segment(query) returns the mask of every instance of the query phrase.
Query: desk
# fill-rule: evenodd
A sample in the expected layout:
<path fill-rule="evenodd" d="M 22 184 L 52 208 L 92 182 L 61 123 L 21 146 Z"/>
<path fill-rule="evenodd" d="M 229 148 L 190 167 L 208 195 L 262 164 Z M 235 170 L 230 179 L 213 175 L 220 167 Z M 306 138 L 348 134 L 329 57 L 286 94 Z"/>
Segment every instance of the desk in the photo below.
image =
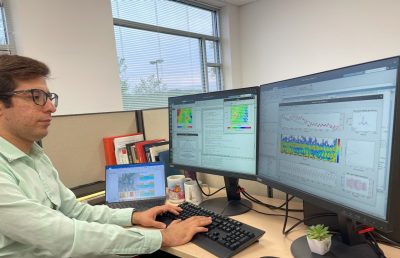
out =
<path fill-rule="evenodd" d="M 282 232 L 284 217 L 276 216 L 270 216 L 258 213 L 254 211 L 251 211 L 244 214 L 232 217 L 232 218 L 263 230 L 266 232 L 260 240 L 251 246 L 242 251 L 234 257 L 241 258 L 255 258 L 263 256 L 274 256 L 284 258 L 293 257 L 290 250 L 290 247 L 293 241 L 302 236 L 305 235 L 306 227 L 303 223 L 297 227 L 285 237 Z M 180 257 L 193 258 L 215 257 L 215 256 L 203 249 L 191 243 L 180 246 L 176 247 L 161 248 L 162 250 Z M 383 245 L 380 245 L 386 256 L 388 258 L 400 257 L 400 250 L 398 249 Z M 259 199 L 269 204 L 278 205 L 282 204 L 285 201 L 276 199 L 268 198 L 265 196 L 255 196 Z M 253 208 L 260 211 L 268 213 L 283 214 L 283 212 L 273 211 L 259 205 L 253 203 Z M 299 202 L 291 201 L 290 208 L 301 208 L 303 203 Z M 295 217 L 302 218 L 303 214 L 298 212 L 292 212 L 289 214 Z M 288 220 L 287 229 L 297 221 L 289 218 Z M 222 196 L 225 194 L 217 194 L 216 197 Z"/>

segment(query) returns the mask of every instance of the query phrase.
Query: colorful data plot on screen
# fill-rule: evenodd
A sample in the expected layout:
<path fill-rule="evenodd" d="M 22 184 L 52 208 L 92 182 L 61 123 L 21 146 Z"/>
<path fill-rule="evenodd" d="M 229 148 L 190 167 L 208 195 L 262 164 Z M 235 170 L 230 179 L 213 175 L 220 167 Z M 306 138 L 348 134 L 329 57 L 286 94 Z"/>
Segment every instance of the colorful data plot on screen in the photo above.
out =
<path fill-rule="evenodd" d="M 146 173 L 147 174 L 124 174 L 119 175 L 118 180 L 118 188 L 119 196 L 121 200 L 129 200 L 146 196 L 155 196 L 155 175 Z"/>
<path fill-rule="evenodd" d="M 226 128 L 229 129 L 234 129 L 238 130 L 243 129 L 250 129 L 252 128 L 249 123 L 249 105 L 243 104 L 239 105 L 235 105 L 230 107 L 230 125 Z"/>
<path fill-rule="evenodd" d="M 343 127 L 342 122 L 342 113 L 304 113 L 306 114 L 300 113 L 287 113 L 282 115 L 281 120 L 281 124 L 282 128 L 287 129 L 302 129 L 321 130 L 325 130 L 336 131 Z"/>
<path fill-rule="evenodd" d="M 340 145 L 340 139 L 338 138 L 331 139 L 327 138 L 319 138 L 313 137 L 295 136 L 281 135 L 280 152 L 283 154 L 285 154 L 297 156 L 335 163 L 339 163 Z"/>
<path fill-rule="evenodd" d="M 177 111 L 177 127 L 180 128 L 191 128 L 193 127 L 192 122 L 192 108 L 178 108 Z"/>

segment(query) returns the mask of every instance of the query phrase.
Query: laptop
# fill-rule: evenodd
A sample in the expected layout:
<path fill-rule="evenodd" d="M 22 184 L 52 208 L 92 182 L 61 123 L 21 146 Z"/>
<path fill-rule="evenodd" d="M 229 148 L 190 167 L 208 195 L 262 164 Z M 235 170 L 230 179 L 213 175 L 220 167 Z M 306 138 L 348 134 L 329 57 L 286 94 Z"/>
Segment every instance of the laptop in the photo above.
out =
<path fill-rule="evenodd" d="M 154 163 L 129 164 L 106 166 L 105 171 L 105 201 L 106 205 L 112 208 L 134 208 L 139 211 L 145 210 L 152 207 L 165 204 L 166 199 L 165 170 L 164 164 L 160 162 Z"/>

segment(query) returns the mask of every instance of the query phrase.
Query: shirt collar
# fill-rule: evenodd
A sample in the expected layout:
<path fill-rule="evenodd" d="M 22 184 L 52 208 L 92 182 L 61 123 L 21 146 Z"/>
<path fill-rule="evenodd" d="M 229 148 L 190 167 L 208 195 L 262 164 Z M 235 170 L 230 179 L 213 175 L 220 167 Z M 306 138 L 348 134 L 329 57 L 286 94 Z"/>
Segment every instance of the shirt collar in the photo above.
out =
<path fill-rule="evenodd" d="M 9 162 L 11 162 L 18 159 L 23 157 L 27 157 L 28 155 L 16 147 L 16 146 L 9 142 L 7 140 L 0 136 L 0 154 L 4 156 Z M 31 154 L 31 155 L 36 156 L 40 155 L 43 153 L 43 149 L 35 142 L 32 147 Z"/>

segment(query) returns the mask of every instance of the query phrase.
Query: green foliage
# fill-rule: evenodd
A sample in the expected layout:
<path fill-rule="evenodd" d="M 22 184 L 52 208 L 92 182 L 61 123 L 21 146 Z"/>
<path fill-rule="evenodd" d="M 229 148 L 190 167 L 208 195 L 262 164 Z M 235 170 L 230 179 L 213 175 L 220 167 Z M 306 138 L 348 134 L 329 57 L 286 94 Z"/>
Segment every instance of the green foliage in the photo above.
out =
<path fill-rule="evenodd" d="M 165 92 L 166 90 L 166 84 L 162 83 L 162 81 L 154 75 L 150 75 L 145 79 L 141 78 L 140 81 L 140 82 L 135 85 L 135 93 L 143 94 L 150 93 L 154 93 Z"/>
<path fill-rule="evenodd" d="M 310 226 L 307 231 L 307 237 L 311 239 L 315 239 L 320 241 L 325 239 L 331 236 L 330 232 L 328 227 L 322 224 L 318 224 L 316 225 Z"/>
<path fill-rule="evenodd" d="M 121 90 L 123 95 L 127 93 L 128 89 L 128 83 L 126 79 L 124 77 L 125 72 L 126 74 L 127 67 L 126 62 L 124 57 L 118 57 L 119 59 L 118 63 L 119 67 L 120 83 Z"/>

